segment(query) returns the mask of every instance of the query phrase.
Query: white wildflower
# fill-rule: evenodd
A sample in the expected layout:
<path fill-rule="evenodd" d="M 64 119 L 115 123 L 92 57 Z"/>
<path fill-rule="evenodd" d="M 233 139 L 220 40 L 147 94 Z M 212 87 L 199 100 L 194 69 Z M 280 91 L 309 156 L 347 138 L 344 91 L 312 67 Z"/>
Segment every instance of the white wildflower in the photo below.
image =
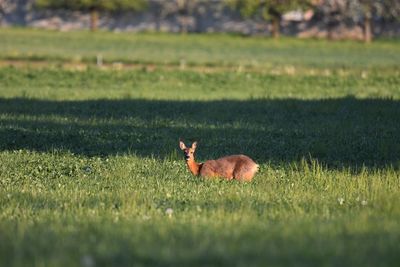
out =
<path fill-rule="evenodd" d="M 165 212 L 168 217 L 171 218 L 173 213 L 173 209 L 171 208 L 167 208 Z"/>
<path fill-rule="evenodd" d="M 366 79 L 368 76 L 367 72 L 366 71 L 362 71 L 361 76 L 362 79 Z"/>
<path fill-rule="evenodd" d="M 343 205 L 345 201 L 344 198 L 339 198 L 337 199 L 339 204 L 342 205 Z"/>

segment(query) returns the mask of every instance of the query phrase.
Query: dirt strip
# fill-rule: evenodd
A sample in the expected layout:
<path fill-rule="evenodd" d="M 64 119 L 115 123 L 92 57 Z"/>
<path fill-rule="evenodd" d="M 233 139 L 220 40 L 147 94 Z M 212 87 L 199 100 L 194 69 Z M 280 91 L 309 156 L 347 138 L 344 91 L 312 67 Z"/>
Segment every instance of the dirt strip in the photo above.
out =
<path fill-rule="evenodd" d="M 0 60 L 0 67 L 30 68 L 59 68 L 69 70 L 84 71 L 90 68 L 96 68 L 104 70 L 142 70 L 150 72 L 158 70 L 162 70 L 177 71 L 177 70 L 184 71 L 186 70 L 205 73 L 224 72 L 258 72 L 262 73 L 265 69 L 246 66 L 196 66 L 184 64 L 163 64 L 129 63 L 123 63 L 119 62 L 111 63 L 104 63 L 100 64 L 79 62 L 59 62 L 40 60 Z"/>
<path fill-rule="evenodd" d="M 273 75 L 293 75 L 316 76 L 326 76 L 337 75 L 342 76 L 355 75 L 361 75 L 361 78 L 366 78 L 368 74 L 371 70 L 367 69 L 330 68 L 324 68 L 298 67 L 291 65 L 273 66 L 275 67 L 262 66 L 264 67 L 256 66 L 241 65 L 235 66 L 223 66 L 219 65 L 211 66 L 200 65 L 178 64 L 124 63 L 120 62 L 96 64 L 95 63 L 75 62 L 57 61 L 35 60 L 0 60 L 0 68 L 12 67 L 16 68 L 27 69 L 31 68 L 36 69 L 47 69 L 51 68 L 56 69 L 61 69 L 71 71 L 85 71 L 89 69 L 98 69 L 106 71 L 119 71 L 140 70 L 148 72 L 161 71 L 189 71 L 201 73 L 220 73 L 224 72 L 237 73 L 255 73 Z M 400 70 L 396 69 L 392 71 L 398 74 Z"/>

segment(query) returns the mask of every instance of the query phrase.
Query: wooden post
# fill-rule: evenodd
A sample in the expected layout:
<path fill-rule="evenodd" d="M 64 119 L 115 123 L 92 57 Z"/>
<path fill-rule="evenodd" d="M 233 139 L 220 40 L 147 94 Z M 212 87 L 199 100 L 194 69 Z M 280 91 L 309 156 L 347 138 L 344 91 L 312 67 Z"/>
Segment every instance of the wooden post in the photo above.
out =
<path fill-rule="evenodd" d="M 90 30 L 92 31 L 96 31 L 98 27 L 98 19 L 99 15 L 97 10 L 95 8 L 91 8 L 93 9 L 90 9 Z"/>
<path fill-rule="evenodd" d="M 276 39 L 278 39 L 280 36 L 280 18 L 276 16 L 273 16 L 272 19 L 272 36 Z"/>
<path fill-rule="evenodd" d="M 364 42 L 367 43 L 371 43 L 373 37 L 371 24 L 371 18 L 368 16 L 366 16 L 364 20 Z"/>

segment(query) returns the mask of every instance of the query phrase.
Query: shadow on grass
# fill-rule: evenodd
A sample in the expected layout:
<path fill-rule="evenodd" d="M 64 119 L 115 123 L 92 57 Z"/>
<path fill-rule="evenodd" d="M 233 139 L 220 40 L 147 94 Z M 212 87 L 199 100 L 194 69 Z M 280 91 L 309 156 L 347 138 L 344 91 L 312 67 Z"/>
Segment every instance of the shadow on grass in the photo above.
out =
<path fill-rule="evenodd" d="M 379 99 L 357 99 L 349 97 L 337 99 L 320 100 L 274 99 L 240 101 L 232 100 L 206 101 L 168 101 L 135 99 L 122 100 L 55 101 L 19 98 L 10 99 L 0 98 L 0 150 L 28 149 L 37 151 L 64 150 L 87 156 L 102 156 L 131 153 L 146 157 L 180 157 L 177 139 L 182 136 L 187 142 L 199 140 L 198 158 L 202 160 L 235 153 L 246 153 L 258 162 L 290 162 L 311 157 L 330 167 L 381 167 L 388 166 L 399 167 L 400 153 L 400 101 Z"/>

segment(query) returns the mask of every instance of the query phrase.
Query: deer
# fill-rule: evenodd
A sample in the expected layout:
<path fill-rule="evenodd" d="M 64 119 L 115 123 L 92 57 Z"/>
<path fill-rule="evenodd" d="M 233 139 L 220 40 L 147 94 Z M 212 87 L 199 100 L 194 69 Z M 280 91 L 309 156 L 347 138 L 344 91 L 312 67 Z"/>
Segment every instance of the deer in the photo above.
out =
<path fill-rule="evenodd" d="M 259 170 L 259 165 L 254 162 L 251 158 L 245 155 L 231 155 L 222 157 L 218 159 L 212 160 L 208 160 L 202 163 L 197 163 L 194 156 L 197 146 L 197 142 L 192 143 L 191 147 L 187 147 L 180 139 L 179 145 L 184 154 L 187 166 L 191 173 L 196 176 L 200 176 L 208 178 L 214 177 L 218 177 L 223 178 L 228 180 L 251 181 L 255 174 Z"/>

